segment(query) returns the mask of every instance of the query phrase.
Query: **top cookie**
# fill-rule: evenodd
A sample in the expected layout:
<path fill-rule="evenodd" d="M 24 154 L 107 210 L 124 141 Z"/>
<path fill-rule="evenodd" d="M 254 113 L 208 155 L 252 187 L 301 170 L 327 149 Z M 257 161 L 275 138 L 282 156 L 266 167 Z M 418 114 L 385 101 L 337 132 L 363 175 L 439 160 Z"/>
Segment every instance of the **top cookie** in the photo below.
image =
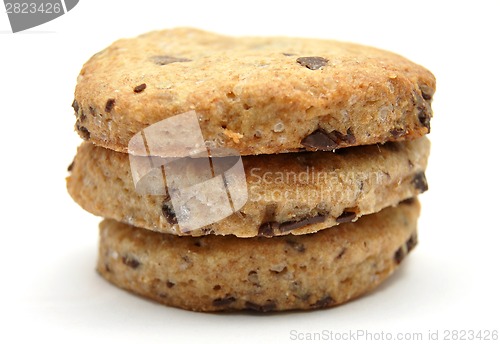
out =
<path fill-rule="evenodd" d="M 160 121 L 192 110 L 196 112 L 204 140 L 211 146 L 237 149 L 241 155 L 280 153 L 304 150 L 333 150 L 337 148 L 417 138 L 429 133 L 432 114 L 430 105 L 435 88 L 435 78 L 428 70 L 398 55 L 366 46 L 328 40 L 276 37 L 229 37 L 189 28 L 151 32 L 131 39 L 121 39 L 92 57 L 83 67 L 78 78 L 73 105 L 77 115 L 76 128 L 80 136 L 96 144 L 116 151 L 141 154 L 127 149 L 130 139 L 145 128 Z M 171 150 L 168 155 L 177 156 L 178 152 Z"/>

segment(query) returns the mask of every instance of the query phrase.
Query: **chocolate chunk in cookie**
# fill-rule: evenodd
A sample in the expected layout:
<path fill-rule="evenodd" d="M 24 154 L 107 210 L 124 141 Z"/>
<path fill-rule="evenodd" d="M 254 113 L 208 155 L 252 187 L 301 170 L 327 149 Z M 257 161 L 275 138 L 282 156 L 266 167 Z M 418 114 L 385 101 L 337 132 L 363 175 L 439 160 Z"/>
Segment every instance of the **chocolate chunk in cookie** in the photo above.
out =
<path fill-rule="evenodd" d="M 299 64 L 312 70 L 317 70 L 327 65 L 328 61 L 328 59 L 322 57 L 316 56 L 312 56 L 310 57 L 300 57 L 296 60 Z"/>

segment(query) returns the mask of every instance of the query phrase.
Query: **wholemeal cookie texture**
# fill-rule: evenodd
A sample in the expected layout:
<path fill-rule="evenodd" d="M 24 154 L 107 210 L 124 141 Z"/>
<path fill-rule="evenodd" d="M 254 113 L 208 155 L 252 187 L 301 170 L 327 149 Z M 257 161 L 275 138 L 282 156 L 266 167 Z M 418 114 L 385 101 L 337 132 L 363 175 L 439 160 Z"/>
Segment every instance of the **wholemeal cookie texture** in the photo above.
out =
<path fill-rule="evenodd" d="M 97 270 L 105 278 L 117 286 L 167 305 L 197 311 L 249 310 L 262 312 L 301 309 L 305 310 L 330 307 L 346 302 L 371 290 L 391 275 L 417 243 L 416 223 L 419 211 L 418 200 L 413 200 L 364 217 L 355 223 L 347 223 L 310 235 L 242 239 L 231 236 L 180 237 L 148 231 L 107 219 L 100 224 L 100 244 Z"/>
<path fill-rule="evenodd" d="M 196 113 L 206 145 L 236 149 L 243 155 L 324 150 L 417 138 L 430 132 L 431 103 L 435 88 L 435 77 L 426 69 L 398 55 L 366 46 L 327 40 L 278 37 L 230 37 L 188 28 L 149 32 L 136 38 L 119 40 L 95 55 L 84 65 L 78 78 L 73 105 L 77 118 L 75 127 L 82 138 L 101 146 L 122 152 L 128 152 L 128 144 L 133 135 L 155 123 L 192 110 Z M 174 149 L 167 151 L 170 156 L 179 156 L 180 152 Z M 129 151 L 134 154 L 143 154 L 137 151 Z"/>
<path fill-rule="evenodd" d="M 91 213 L 154 231 L 180 235 L 196 236 L 212 234 L 233 235 L 240 237 L 296 235 L 311 233 L 342 223 L 355 221 L 362 215 L 370 214 L 426 191 L 427 187 L 425 172 L 430 146 L 428 139 L 424 137 L 416 140 L 342 149 L 335 152 L 311 152 L 280 154 L 268 156 L 246 156 L 242 159 L 246 177 L 239 189 L 239 194 L 247 192 L 248 197 L 242 208 L 232 214 L 213 223 L 187 231 L 178 225 L 178 216 L 175 212 L 170 194 L 140 194 L 133 181 L 128 155 L 93 145 L 87 142 L 82 144 L 79 149 L 67 181 L 68 191 L 75 201 Z M 219 211 L 217 205 L 209 206 L 203 195 L 197 194 L 185 202 L 183 208 L 187 214 L 197 214 L 201 217 Z M 203 173 L 204 160 L 194 159 L 192 164 L 173 172 L 181 177 L 178 185 L 174 183 L 167 186 L 168 190 L 178 188 L 186 181 L 197 180 L 199 175 Z M 165 185 L 161 184 L 160 188 L 164 191 Z M 207 195 L 213 191 L 206 189 Z"/>

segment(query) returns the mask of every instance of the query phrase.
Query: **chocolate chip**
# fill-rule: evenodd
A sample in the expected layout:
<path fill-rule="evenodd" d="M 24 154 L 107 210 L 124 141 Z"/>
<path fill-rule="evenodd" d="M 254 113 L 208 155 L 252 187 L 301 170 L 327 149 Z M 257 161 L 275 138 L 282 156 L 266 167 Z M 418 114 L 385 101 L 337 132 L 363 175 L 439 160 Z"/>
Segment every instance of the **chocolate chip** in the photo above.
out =
<path fill-rule="evenodd" d="M 261 305 L 248 301 L 245 302 L 245 309 L 248 310 L 263 312 L 267 312 L 276 309 L 276 304 L 275 302 L 271 300 L 267 300 L 267 302 L 263 305 Z"/>
<path fill-rule="evenodd" d="M 423 99 L 427 100 L 431 100 L 434 93 L 434 89 L 424 84 L 423 84 L 419 86 L 422 94 Z"/>
<path fill-rule="evenodd" d="M 325 221 L 327 216 L 323 215 L 316 215 L 318 216 L 310 217 L 296 221 L 288 221 L 280 224 L 279 227 L 279 231 L 282 233 L 289 232 L 295 229 L 303 227 L 312 224 L 320 223 Z"/>
<path fill-rule="evenodd" d="M 356 141 L 356 139 L 351 129 L 352 128 L 348 128 L 346 134 L 345 136 L 344 134 L 344 141 L 348 142 L 350 144 L 354 144 Z"/>
<path fill-rule="evenodd" d="M 171 225 L 177 224 L 178 222 L 175 212 L 173 209 L 173 207 L 170 196 L 168 196 L 163 200 L 161 209 L 163 215 L 166 219 Z"/>
<path fill-rule="evenodd" d="M 347 143 L 350 145 L 354 144 L 357 141 L 350 127 L 345 134 L 335 130 L 329 133 L 322 129 L 318 129 L 304 138 L 300 143 L 307 148 L 314 150 L 333 150 L 340 146 L 343 143 Z"/>
<path fill-rule="evenodd" d="M 333 306 L 335 303 L 334 299 L 330 296 L 327 296 L 319 300 L 315 303 L 311 305 L 311 307 L 316 308 L 324 308 L 329 306 Z"/>
<path fill-rule="evenodd" d="M 112 271 L 107 263 L 106 262 L 105 267 L 106 272 L 111 273 L 112 273 Z"/>
<path fill-rule="evenodd" d="M 215 285 L 213 288 L 214 292 L 215 291 L 221 290 L 221 286 L 219 285 Z"/>
<path fill-rule="evenodd" d="M 286 243 L 289 245 L 298 252 L 301 253 L 305 252 L 305 248 L 303 244 L 301 243 L 299 243 L 293 240 L 288 239 L 287 241 L 286 239 Z"/>
<path fill-rule="evenodd" d="M 115 99 L 108 99 L 105 106 L 105 111 L 108 113 L 112 110 L 115 104 Z"/>
<path fill-rule="evenodd" d="M 430 116 L 427 112 L 425 108 L 423 109 L 419 109 L 418 118 L 421 124 L 428 129 L 429 134 L 430 132 L 430 121 L 431 117 Z"/>
<path fill-rule="evenodd" d="M 75 161 L 73 160 L 69 166 L 67 167 L 67 171 L 70 172 L 71 172 L 74 166 Z"/>
<path fill-rule="evenodd" d="M 355 137 L 352 132 L 351 128 L 350 127 L 345 135 L 340 132 L 336 130 L 332 131 L 329 135 L 336 144 L 339 145 L 343 142 L 346 142 L 350 144 L 354 144 L 356 141 Z"/>
<path fill-rule="evenodd" d="M 167 281 L 166 284 L 167 287 L 170 288 L 174 287 L 175 285 L 176 284 L 170 281 Z"/>
<path fill-rule="evenodd" d="M 406 254 L 403 247 L 401 247 L 395 252 L 394 257 L 394 259 L 397 264 L 400 264 L 404 258 L 405 258 Z"/>
<path fill-rule="evenodd" d="M 262 224 L 259 228 L 258 232 L 258 236 L 271 237 L 274 235 L 274 230 L 279 228 L 279 224 L 278 223 L 274 221 L 276 214 L 277 204 L 273 203 L 271 203 L 266 205 L 265 212 L 262 220 Z"/>
<path fill-rule="evenodd" d="M 312 57 L 300 57 L 295 61 L 298 63 L 302 66 L 306 67 L 311 70 L 315 70 L 319 69 L 323 67 L 328 64 L 328 59 L 326 59 L 322 57 L 314 56 L 310 56 Z"/>
<path fill-rule="evenodd" d="M 89 140 L 90 138 L 90 133 L 87 128 L 78 124 L 76 126 L 77 131 L 79 132 L 81 137 L 85 140 Z"/>
<path fill-rule="evenodd" d="M 424 172 L 418 172 L 414 177 L 412 181 L 412 183 L 416 189 L 417 189 L 422 193 L 428 190 L 428 185 L 425 174 Z"/>
<path fill-rule="evenodd" d="M 336 218 L 336 222 L 339 223 L 343 223 L 352 222 L 356 217 L 356 213 L 354 212 L 348 211 L 344 211 L 340 216 Z"/>
<path fill-rule="evenodd" d="M 318 129 L 302 139 L 301 144 L 305 147 L 315 151 L 318 150 L 333 150 L 337 148 L 338 144 L 331 138 L 327 132 L 322 129 Z"/>
<path fill-rule="evenodd" d="M 139 93 L 145 90 L 147 86 L 144 82 L 143 84 L 141 84 L 135 87 L 134 90 L 135 93 Z"/>
<path fill-rule="evenodd" d="M 423 126 L 427 128 L 429 133 L 430 133 L 430 129 L 431 111 L 429 104 L 425 101 L 422 95 L 418 92 L 414 92 L 414 101 L 417 111 L 417 115 L 420 122 Z"/>
<path fill-rule="evenodd" d="M 275 229 L 279 229 L 279 223 L 275 222 L 266 222 L 259 227 L 258 231 L 258 235 L 261 236 L 267 237 L 271 237 L 274 235 Z"/>
<path fill-rule="evenodd" d="M 74 108 L 75 113 L 78 113 L 79 111 L 79 106 L 77 101 L 75 100 L 77 99 L 75 99 L 72 104 L 73 110 Z"/>
<path fill-rule="evenodd" d="M 176 57 L 164 55 L 160 56 L 154 56 L 151 58 L 154 63 L 158 65 L 165 65 L 176 62 L 189 62 L 193 61 L 187 58 L 177 57 Z"/>
<path fill-rule="evenodd" d="M 397 128 L 390 130 L 390 134 L 396 139 L 401 137 L 406 134 L 406 130 L 401 128 Z"/>
<path fill-rule="evenodd" d="M 126 265 L 134 269 L 137 269 L 141 264 L 138 260 L 134 258 L 127 255 L 122 257 L 122 262 Z"/>
<path fill-rule="evenodd" d="M 413 198 L 409 198 L 402 201 L 399 203 L 402 204 L 411 205 L 415 203 L 415 198 L 411 197 Z"/>
<path fill-rule="evenodd" d="M 418 241 L 416 234 L 413 234 L 406 242 L 406 246 L 407 252 L 409 252 L 417 245 Z"/>
<path fill-rule="evenodd" d="M 216 307 L 224 306 L 228 305 L 232 303 L 237 300 L 233 297 L 227 297 L 227 296 L 223 298 L 218 298 L 213 300 L 212 305 Z"/>
<path fill-rule="evenodd" d="M 320 223 L 326 221 L 326 216 L 321 214 L 316 216 L 302 219 L 297 221 L 290 221 L 279 223 L 274 221 L 263 223 L 259 228 L 258 234 L 261 236 L 272 237 L 276 232 L 283 233 L 289 232 L 295 229 L 303 227 L 312 224 Z"/>

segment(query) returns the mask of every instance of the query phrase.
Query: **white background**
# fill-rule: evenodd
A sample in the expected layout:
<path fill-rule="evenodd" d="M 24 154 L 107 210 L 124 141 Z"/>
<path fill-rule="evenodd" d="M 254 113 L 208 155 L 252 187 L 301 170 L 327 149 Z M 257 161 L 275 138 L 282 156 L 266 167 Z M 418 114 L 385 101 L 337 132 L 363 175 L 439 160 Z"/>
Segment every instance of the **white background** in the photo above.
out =
<path fill-rule="evenodd" d="M 293 343 L 290 331 L 310 332 L 321 331 L 424 332 L 439 330 L 441 340 L 445 330 L 500 330 L 499 274 L 500 228 L 498 218 L 498 164 L 500 76 L 499 63 L 500 2 L 418 1 L 235 1 L 112 1 L 82 0 L 73 10 L 58 19 L 22 33 L 11 34 L 6 13 L 0 13 L 0 145 L 1 152 L 0 315 L 0 341 L 4 343 L 48 340 L 53 343 L 98 342 L 145 343 L 202 342 Z M 267 315 L 194 313 L 161 306 L 112 287 L 95 273 L 98 219 L 80 209 L 65 192 L 66 169 L 81 139 L 73 132 L 74 116 L 70 106 L 77 75 L 83 62 L 118 38 L 133 36 L 150 30 L 176 26 L 193 26 L 226 34 L 279 35 L 321 37 L 357 42 L 395 51 L 430 69 L 438 79 L 438 90 L 435 96 L 431 138 L 433 145 L 428 175 L 430 191 L 421 198 L 423 210 L 420 222 L 420 244 L 398 272 L 380 288 L 366 297 L 330 310 Z"/>

